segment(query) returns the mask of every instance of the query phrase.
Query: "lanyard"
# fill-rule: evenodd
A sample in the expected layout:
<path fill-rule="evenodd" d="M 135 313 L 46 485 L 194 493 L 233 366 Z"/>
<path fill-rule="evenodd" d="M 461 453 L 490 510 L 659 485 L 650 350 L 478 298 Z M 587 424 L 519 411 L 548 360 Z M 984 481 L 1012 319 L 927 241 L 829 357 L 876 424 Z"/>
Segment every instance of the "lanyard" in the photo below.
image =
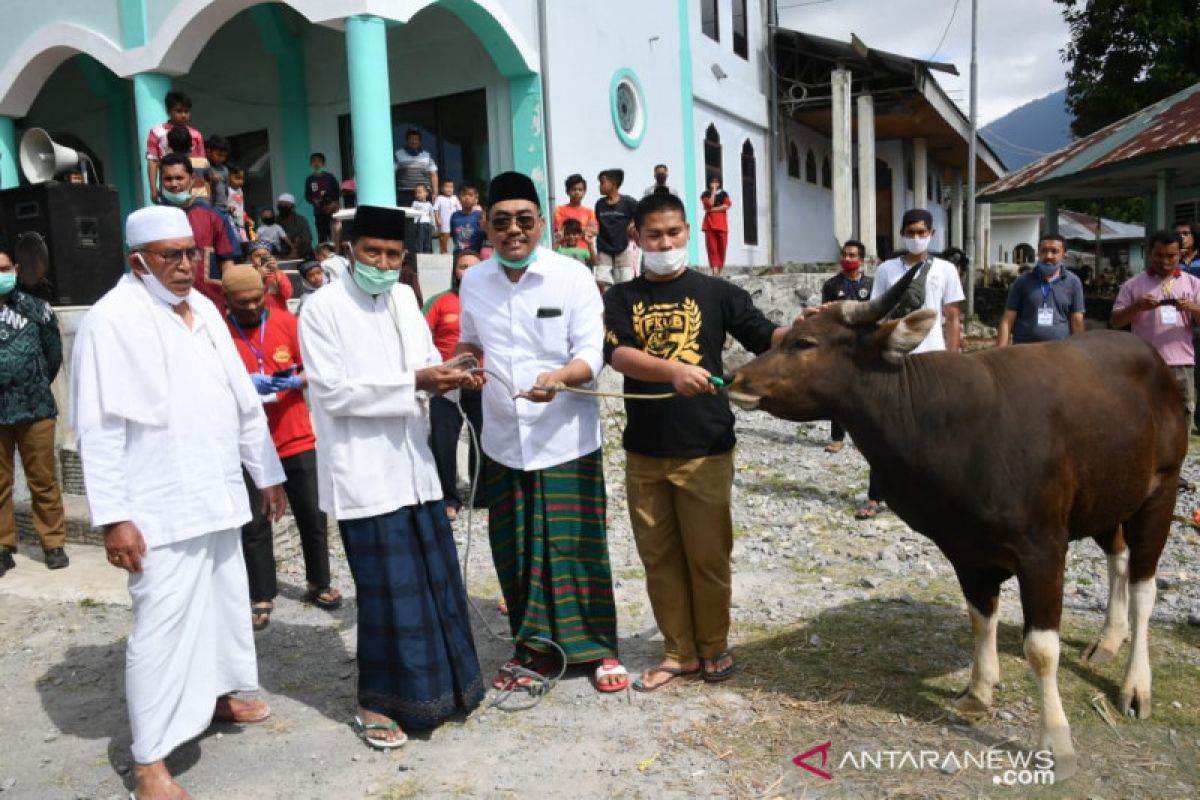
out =
<path fill-rule="evenodd" d="M 265 341 L 265 333 L 267 312 L 264 308 L 259 326 L 259 346 L 255 347 L 254 343 L 247 337 L 241 326 L 231 313 L 229 318 L 233 323 L 235 329 L 239 336 L 246 344 L 256 358 L 258 363 L 260 373 L 262 373 L 264 362 L 264 354 L 263 349 Z"/>

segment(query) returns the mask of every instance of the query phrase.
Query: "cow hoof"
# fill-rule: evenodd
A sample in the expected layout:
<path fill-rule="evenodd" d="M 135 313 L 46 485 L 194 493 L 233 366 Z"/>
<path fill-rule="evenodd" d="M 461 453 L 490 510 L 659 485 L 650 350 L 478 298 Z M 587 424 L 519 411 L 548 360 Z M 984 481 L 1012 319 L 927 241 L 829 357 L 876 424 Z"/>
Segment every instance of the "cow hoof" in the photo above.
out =
<path fill-rule="evenodd" d="M 1063 782 L 1073 777 L 1078 772 L 1078 756 L 1073 752 L 1061 754 L 1054 753 L 1054 780 L 1056 784 Z"/>
<path fill-rule="evenodd" d="M 990 709 L 990 702 L 986 702 L 970 692 L 967 688 L 953 699 L 953 705 L 956 712 L 966 715 L 980 715 L 987 714 Z"/>
<path fill-rule="evenodd" d="M 1097 665 L 1108 663 L 1116 657 L 1118 653 L 1120 645 L 1115 649 L 1111 649 L 1107 646 L 1103 646 L 1102 640 L 1098 640 L 1088 645 L 1083 654 L 1083 658 L 1090 663 Z"/>
<path fill-rule="evenodd" d="M 1119 707 L 1121 712 L 1127 716 L 1144 720 L 1151 717 L 1151 707 L 1150 692 L 1146 690 L 1122 690 L 1119 699 Z"/>

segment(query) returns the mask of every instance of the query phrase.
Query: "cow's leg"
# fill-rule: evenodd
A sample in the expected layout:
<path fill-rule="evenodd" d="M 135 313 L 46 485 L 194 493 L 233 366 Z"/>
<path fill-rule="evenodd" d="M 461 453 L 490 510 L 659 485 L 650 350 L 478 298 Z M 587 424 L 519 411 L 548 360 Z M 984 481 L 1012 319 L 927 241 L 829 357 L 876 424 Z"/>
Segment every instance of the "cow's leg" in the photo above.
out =
<path fill-rule="evenodd" d="M 1000 678 L 999 662 L 997 652 L 997 632 L 999 620 L 998 600 L 1000 585 L 1010 575 L 994 571 L 958 571 L 958 578 L 967 601 L 967 608 L 974 637 L 974 650 L 969 684 L 954 700 L 954 708 L 962 714 L 983 713 L 991 706 L 994 688 Z"/>
<path fill-rule="evenodd" d="M 1143 719 L 1148 718 L 1151 712 L 1151 670 L 1149 654 L 1149 622 L 1156 597 L 1155 575 L 1159 558 L 1170 530 L 1177 487 L 1177 473 L 1163 479 L 1160 484 L 1161 488 L 1123 526 L 1129 553 L 1128 575 L 1132 625 L 1130 658 L 1119 696 L 1119 708 L 1125 714 Z"/>
<path fill-rule="evenodd" d="M 1030 553 L 1036 562 L 1023 565 L 1018 576 L 1025 622 L 1024 653 L 1035 675 L 1041 699 L 1041 727 L 1038 749 L 1051 751 L 1054 757 L 1056 782 L 1073 776 L 1077 768 L 1077 760 L 1069 725 L 1059 693 L 1057 677 L 1060 648 L 1059 626 L 1061 621 L 1062 585 L 1065 554 L 1061 551 L 1055 552 Z"/>
<path fill-rule="evenodd" d="M 1097 541 L 1106 552 L 1108 563 L 1109 593 L 1105 623 L 1097 638 L 1083 651 L 1084 658 L 1095 664 L 1106 663 L 1116 656 L 1122 644 L 1129 636 L 1129 582 L 1128 577 L 1129 553 L 1119 527 L 1110 534 L 1096 537 Z"/>

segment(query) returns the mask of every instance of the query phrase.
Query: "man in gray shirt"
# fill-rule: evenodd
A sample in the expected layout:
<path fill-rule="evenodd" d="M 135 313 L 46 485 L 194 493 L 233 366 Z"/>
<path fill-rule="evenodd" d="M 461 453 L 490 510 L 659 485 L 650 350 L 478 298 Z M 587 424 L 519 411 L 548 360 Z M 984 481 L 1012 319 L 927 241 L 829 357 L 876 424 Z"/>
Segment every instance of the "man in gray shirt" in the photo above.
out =
<path fill-rule="evenodd" d="M 413 200 L 413 192 L 417 186 L 424 185 L 429 189 L 429 197 L 433 197 L 438 186 L 438 168 L 429 152 L 422 149 L 422 137 L 420 131 L 411 127 L 405 133 L 405 146 L 395 152 L 398 197 L 397 201 L 399 206 L 410 206 Z"/>
<path fill-rule="evenodd" d="M 1038 248 L 1038 262 L 1032 271 L 1020 276 L 1012 286 L 1007 299 L 1006 308 L 998 328 L 997 347 L 1003 347 L 1013 343 L 1026 343 L 1058 340 L 1083 331 L 1085 304 L 1081 279 L 1064 268 L 1065 240 L 1059 234 L 1045 234 L 1040 238 Z"/>

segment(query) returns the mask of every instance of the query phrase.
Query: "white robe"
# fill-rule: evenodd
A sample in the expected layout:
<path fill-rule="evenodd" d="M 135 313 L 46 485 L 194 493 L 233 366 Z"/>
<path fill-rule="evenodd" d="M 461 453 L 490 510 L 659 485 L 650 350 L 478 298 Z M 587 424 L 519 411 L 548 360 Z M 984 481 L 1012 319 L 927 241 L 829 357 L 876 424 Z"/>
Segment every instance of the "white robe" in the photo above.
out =
<path fill-rule="evenodd" d="M 72 366 L 72 410 L 93 524 L 99 526 L 130 520 L 141 530 L 147 546 L 142 573 L 129 576 L 135 625 L 127 646 L 126 690 L 133 733 L 133 757 L 140 763 L 155 762 L 208 727 L 216 698 L 231 691 L 256 688 L 257 676 L 247 583 L 239 529 L 251 516 L 241 471 L 243 463 L 259 488 L 285 481 L 262 408 L 216 307 L 193 290 L 188 299 L 194 318 L 191 330 L 168 305 L 152 297 L 138 278 L 127 274 L 86 316 L 76 336 Z"/>
<path fill-rule="evenodd" d="M 415 371 L 441 362 L 427 324 L 409 287 L 397 284 L 390 293 L 377 296 L 367 295 L 349 275 L 310 297 L 300 320 L 300 338 L 317 438 L 319 499 L 322 510 L 340 520 L 359 519 L 390 513 L 402 507 L 443 498 L 428 440 L 428 426 L 416 386 Z"/>

